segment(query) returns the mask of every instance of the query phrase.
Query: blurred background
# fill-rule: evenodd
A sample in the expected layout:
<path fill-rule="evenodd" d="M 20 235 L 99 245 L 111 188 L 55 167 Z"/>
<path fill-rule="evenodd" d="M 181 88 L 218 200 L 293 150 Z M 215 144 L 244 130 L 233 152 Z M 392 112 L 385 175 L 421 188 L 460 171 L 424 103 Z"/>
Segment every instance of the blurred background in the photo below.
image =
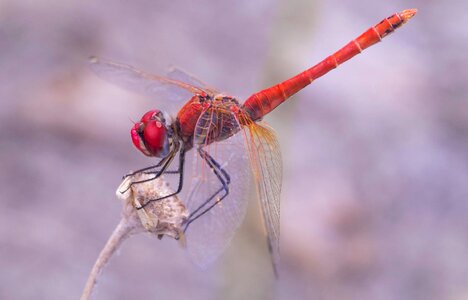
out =
<path fill-rule="evenodd" d="M 78 299 L 95 259 L 120 217 L 121 205 L 113 194 L 125 172 L 148 165 L 150 161 L 132 148 L 129 134 L 131 121 L 152 107 L 151 99 L 127 92 L 97 78 L 87 67 L 87 57 L 95 54 L 161 74 L 170 64 L 181 67 L 212 85 L 241 98 L 310 67 L 383 18 L 407 8 L 418 7 L 419 14 L 396 33 L 305 89 L 265 118 L 278 133 L 284 157 L 284 182 L 282 196 L 282 266 L 280 280 L 274 281 L 254 200 L 244 223 L 229 248 L 215 266 L 203 272 L 195 268 L 175 241 L 139 235 L 128 240 L 101 275 L 94 299 L 468 299 L 468 84 L 468 41 L 466 1 L 308 1 L 304 0 L 250 1 L 114 1 L 0 0 L 0 299 Z"/>

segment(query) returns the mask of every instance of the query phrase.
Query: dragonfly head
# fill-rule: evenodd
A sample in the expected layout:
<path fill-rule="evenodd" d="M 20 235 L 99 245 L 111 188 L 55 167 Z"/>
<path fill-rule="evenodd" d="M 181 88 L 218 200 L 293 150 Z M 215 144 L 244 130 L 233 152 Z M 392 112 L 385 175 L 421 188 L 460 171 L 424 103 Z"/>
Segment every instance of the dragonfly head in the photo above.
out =
<path fill-rule="evenodd" d="M 166 121 L 170 118 L 160 110 L 151 110 L 144 114 L 140 121 L 140 122 L 135 123 L 131 130 L 131 135 L 134 146 L 146 156 L 159 157 L 163 157 L 167 155 L 170 147 L 168 131 Z"/>

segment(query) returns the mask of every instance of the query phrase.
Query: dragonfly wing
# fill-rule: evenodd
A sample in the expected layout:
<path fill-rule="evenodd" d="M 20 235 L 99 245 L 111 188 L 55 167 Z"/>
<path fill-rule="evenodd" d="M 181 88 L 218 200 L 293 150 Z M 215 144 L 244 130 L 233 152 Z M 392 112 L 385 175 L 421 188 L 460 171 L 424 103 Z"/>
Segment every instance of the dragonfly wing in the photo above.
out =
<path fill-rule="evenodd" d="M 279 248 L 280 226 L 280 198 L 282 182 L 282 159 L 279 144 L 275 133 L 269 126 L 264 123 L 255 123 L 251 122 L 246 126 L 248 129 L 247 137 L 249 140 L 246 144 L 248 145 L 251 165 L 254 178 L 257 185 L 257 191 L 261 205 L 264 224 L 267 234 L 267 240 L 275 272 L 277 275 L 277 267 L 279 263 L 280 255 Z"/>
<path fill-rule="evenodd" d="M 222 141 L 210 143 L 209 131 L 216 130 L 216 125 L 207 121 L 215 115 L 214 110 L 208 109 L 200 118 L 196 130 L 194 141 L 205 139 L 207 145 L 202 147 L 220 166 L 229 178 L 229 194 L 208 211 L 190 224 L 186 232 L 187 248 L 191 260 L 201 268 L 205 268 L 216 260 L 228 246 L 236 230 L 244 219 L 248 200 L 251 175 L 248 165 L 249 161 L 248 153 L 241 135 L 235 135 Z M 194 150 L 194 156 L 190 194 L 186 196 L 188 209 L 191 214 L 197 211 L 201 212 L 225 194 L 224 190 L 220 191 L 214 199 L 201 209 L 198 209 L 223 186 L 221 182 L 203 158 Z M 224 181 L 226 176 L 222 175 Z M 237 126 L 236 130 L 241 129 Z"/>
<path fill-rule="evenodd" d="M 184 103 L 191 99 L 194 94 L 200 94 L 205 92 L 203 89 L 181 81 L 152 74 L 142 71 L 129 65 L 123 64 L 100 58 L 92 57 L 90 60 L 90 68 L 100 77 L 108 81 L 126 89 L 135 92 L 154 98 L 160 106 L 159 108 L 174 114 L 177 112 Z"/>
<path fill-rule="evenodd" d="M 196 87 L 202 88 L 203 90 L 212 94 L 215 95 L 220 93 L 219 91 L 211 87 L 207 84 L 199 79 L 195 76 L 189 73 L 182 69 L 175 66 L 172 66 L 169 70 L 167 74 L 166 74 L 168 78 L 174 79 L 183 82 L 190 84 Z"/>

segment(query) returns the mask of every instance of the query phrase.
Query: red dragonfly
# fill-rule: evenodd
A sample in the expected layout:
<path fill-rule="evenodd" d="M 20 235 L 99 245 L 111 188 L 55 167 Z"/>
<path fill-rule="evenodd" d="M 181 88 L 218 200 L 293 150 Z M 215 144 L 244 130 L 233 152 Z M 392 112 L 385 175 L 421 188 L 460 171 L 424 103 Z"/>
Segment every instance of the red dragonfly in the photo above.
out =
<path fill-rule="evenodd" d="M 249 182 L 254 182 L 261 205 L 264 225 L 267 233 L 267 239 L 274 266 L 279 262 L 279 245 L 280 195 L 282 180 L 282 161 L 279 145 L 274 131 L 260 120 L 283 102 L 312 82 L 382 39 L 404 24 L 416 14 L 416 9 L 408 9 L 386 18 L 313 67 L 287 80 L 252 95 L 241 104 L 237 98 L 219 92 L 180 70 L 174 70 L 165 77 L 150 74 L 130 66 L 95 58 L 91 58 L 91 67 L 99 76 L 128 89 L 144 93 L 156 99 L 164 110 L 155 109 L 147 112 L 130 130 L 134 146 L 146 156 L 161 158 L 157 164 L 137 171 L 151 173 L 156 178 L 164 174 L 178 175 L 177 190 L 173 193 L 152 201 L 157 201 L 180 193 L 186 178 L 192 178 L 190 191 L 186 199 L 190 214 L 185 223 L 185 231 L 190 226 L 187 241 L 188 250 L 195 262 L 202 266 L 206 266 L 217 258 L 227 246 L 244 215 L 248 196 Z M 191 163 L 193 167 L 191 171 L 184 168 L 187 152 L 192 149 L 196 160 Z M 176 159 L 178 164 L 175 170 L 168 169 Z"/>

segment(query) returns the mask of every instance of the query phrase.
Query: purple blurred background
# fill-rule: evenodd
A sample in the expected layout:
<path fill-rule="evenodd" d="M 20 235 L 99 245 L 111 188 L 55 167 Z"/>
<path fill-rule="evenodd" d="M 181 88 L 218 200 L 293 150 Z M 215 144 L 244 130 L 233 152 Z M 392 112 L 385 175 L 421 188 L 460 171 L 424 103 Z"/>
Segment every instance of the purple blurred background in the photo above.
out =
<path fill-rule="evenodd" d="M 101 276 L 94 299 L 468 299 L 468 84 L 468 52 L 467 9 L 465 1 L 369 1 L 210 1 L 113 1 L 1 0 L 0 5 L 0 299 L 77 299 L 98 253 L 119 219 L 121 206 L 113 194 L 124 172 L 148 165 L 148 160 L 132 148 L 129 133 L 131 121 L 153 106 L 150 99 L 126 92 L 101 80 L 88 70 L 87 56 L 98 55 L 162 74 L 170 64 L 182 67 L 212 85 L 241 98 L 308 68 L 383 18 L 403 9 L 417 7 L 420 12 L 410 23 L 378 45 L 319 80 L 265 118 L 278 132 L 284 156 L 284 187 L 282 195 L 282 272 L 279 282 L 273 278 L 254 201 L 230 248 L 214 267 L 203 272 L 196 269 L 176 242 L 168 239 L 159 240 L 141 235 L 129 239 Z"/>

